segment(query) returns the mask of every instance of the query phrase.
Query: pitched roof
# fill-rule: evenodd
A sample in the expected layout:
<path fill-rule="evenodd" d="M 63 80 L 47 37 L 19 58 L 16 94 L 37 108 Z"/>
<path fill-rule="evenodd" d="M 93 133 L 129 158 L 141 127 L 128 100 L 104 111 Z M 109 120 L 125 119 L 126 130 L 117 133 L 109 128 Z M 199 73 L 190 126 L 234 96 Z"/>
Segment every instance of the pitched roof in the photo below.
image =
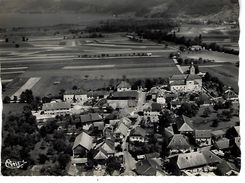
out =
<path fill-rule="evenodd" d="M 108 158 L 108 155 L 106 151 L 102 148 L 100 149 L 96 151 L 95 150 L 95 154 L 94 159 L 99 160 L 103 160 Z"/>
<path fill-rule="evenodd" d="M 240 137 L 235 137 L 235 144 L 240 150 Z"/>
<path fill-rule="evenodd" d="M 71 104 L 66 102 L 58 102 L 56 103 L 44 103 L 42 107 L 42 110 L 46 110 L 44 111 L 51 110 L 58 110 L 65 109 L 69 109 L 71 108 Z"/>
<path fill-rule="evenodd" d="M 194 80 L 197 79 L 201 79 L 201 77 L 195 74 L 189 74 L 186 79 L 188 81 Z"/>
<path fill-rule="evenodd" d="M 219 141 L 215 141 L 214 146 L 219 149 L 223 150 L 224 149 L 228 149 L 230 146 L 230 140 L 226 138 L 222 138 L 222 139 L 217 140 Z"/>
<path fill-rule="evenodd" d="M 93 137 L 92 137 L 86 133 L 84 132 L 83 132 L 77 136 L 73 145 L 73 146 L 72 150 L 73 149 L 80 145 L 81 146 L 88 150 L 91 150 L 93 146 Z"/>
<path fill-rule="evenodd" d="M 211 134 L 213 136 L 222 136 L 226 134 L 227 133 L 223 130 L 215 130 L 217 131 L 212 131 Z"/>
<path fill-rule="evenodd" d="M 186 169 L 190 168 L 199 167 L 207 165 L 207 162 L 203 154 L 204 153 L 198 152 L 190 152 L 192 153 L 179 154 L 177 160 L 177 164 L 180 170 L 181 169 Z"/>
<path fill-rule="evenodd" d="M 124 117 L 120 119 L 120 122 L 124 123 L 127 127 L 130 127 L 132 123 L 132 122 L 128 117 Z"/>
<path fill-rule="evenodd" d="M 177 80 L 175 81 L 171 83 L 170 82 L 170 86 L 182 85 L 186 85 L 186 82 L 183 80 Z"/>
<path fill-rule="evenodd" d="M 131 130 L 130 135 L 131 136 L 140 136 L 145 137 L 146 135 L 146 131 L 142 128 L 138 126 L 137 127 Z"/>
<path fill-rule="evenodd" d="M 88 114 L 80 115 L 80 119 L 82 123 L 86 123 L 91 122 L 98 121 L 102 120 L 102 117 L 97 113 L 90 113 Z"/>
<path fill-rule="evenodd" d="M 151 104 L 152 111 L 154 112 L 158 112 L 162 110 L 162 105 L 159 103 L 154 102 L 154 103 Z"/>
<path fill-rule="evenodd" d="M 221 163 L 222 161 L 222 159 L 220 158 L 212 152 L 210 150 L 204 149 L 200 151 L 203 153 L 203 154 L 207 162 L 207 164 Z"/>
<path fill-rule="evenodd" d="M 177 75 L 173 75 L 171 78 L 170 76 L 170 80 L 185 80 L 188 75 L 184 74 L 181 74 Z"/>
<path fill-rule="evenodd" d="M 127 98 L 133 99 L 137 99 L 138 97 L 138 92 L 136 91 L 123 91 L 119 92 L 116 92 L 112 93 L 112 95 L 108 97 L 112 99 L 114 98 L 118 98 L 129 99 Z"/>
<path fill-rule="evenodd" d="M 161 166 L 158 161 L 155 161 L 155 159 L 145 159 L 143 160 L 142 160 L 136 163 L 136 170 L 137 174 L 142 175 L 148 176 L 152 176 L 156 175 L 157 171 L 162 171 Z"/>
<path fill-rule="evenodd" d="M 180 119 L 178 118 L 179 119 L 176 123 L 177 127 L 180 132 L 183 131 L 188 131 L 192 132 L 193 130 L 193 120 L 190 120 L 192 119 L 186 116 L 182 115 Z"/>
<path fill-rule="evenodd" d="M 191 146 L 190 145 L 184 136 L 180 134 L 175 134 L 170 141 L 167 147 L 167 148 L 172 149 L 189 149 Z"/>
<path fill-rule="evenodd" d="M 120 133 L 124 135 L 125 137 L 127 134 L 129 129 L 125 124 L 121 122 L 120 124 L 119 122 L 119 126 L 116 128 L 115 133 Z"/>
<path fill-rule="evenodd" d="M 222 175 L 224 175 L 230 171 L 232 171 L 233 170 L 238 172 L 240 170 L 235 166 L 236 165 L 230 162 L 228 162 L 224 160 L 218 165 L 217 166 L 218 170 L 220 171 Z"/>
<path fill-rule="evenodd" d="M 129 84 L 127 81 L 121 81 L 117 86 L 117 88 L 131 88 L 130 82 Z"/>
<path fill-rule="evenodd" d="M 100 91 L 89 91 L 87 94 L 88 97 L 96 97 L 94 98 L 99 97 L 109 95 L 109 92 L 107 91 L 102 90 Z"/>
<path fill-rule="evenodd" d="M 211 138 L 211 130 L 195 130 L 195 138 Z"/>
<path fill-rule="evenodd" d="M 240 126 L 234 126 L 234 128 L 238 135 L 240 136 Z"/>
<path fill-rule="evenodd" d="M 83 89 L 80 89 L 76 90 L 69 90 L 65 91 L 64 95 L 86 95 L 87 93 L 87 91 Z"/>

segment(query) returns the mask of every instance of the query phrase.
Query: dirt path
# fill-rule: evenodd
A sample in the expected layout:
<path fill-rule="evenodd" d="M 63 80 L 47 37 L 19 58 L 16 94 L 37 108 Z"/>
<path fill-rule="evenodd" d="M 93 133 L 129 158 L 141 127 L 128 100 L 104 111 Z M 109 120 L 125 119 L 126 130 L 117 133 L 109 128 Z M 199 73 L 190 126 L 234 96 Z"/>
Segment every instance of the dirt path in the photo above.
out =
<path fill-rule="evenodd" d="M 18 90 L 11 96 L 11 99 L 15 98 L 14 97 L 15 95 L 18 99 L 19 98 L 22 92 L 28 89 L 30 90 L 41 78 L 39 77 L 33 77 L 31 78 Z"/>

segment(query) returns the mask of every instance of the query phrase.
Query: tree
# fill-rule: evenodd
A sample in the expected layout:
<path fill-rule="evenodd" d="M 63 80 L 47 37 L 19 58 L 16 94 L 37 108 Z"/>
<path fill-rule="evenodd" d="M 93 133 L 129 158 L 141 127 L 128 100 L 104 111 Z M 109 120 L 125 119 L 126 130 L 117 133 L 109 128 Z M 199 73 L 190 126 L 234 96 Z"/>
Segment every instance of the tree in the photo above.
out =
<path fill-rule="evenodd" d="M 16 97 L 15 95 L 13 99 L 14 103 L 16 103 L 18 99 L 17 96 Z"/>
<path fill-rule="evenodd" d="M 39 156 L 38 160 L 40 164 L 44 164 L 46 161 L 47 159 L 48 161 L 48 157 L 47 156 L 43 154 L 39 154 Z"/>
<path fill-rule="evenodd" d="M 75 84 L 72 88 L 72 90 L 77 90 L 78 88 Z"/>
<path fill-rule="evenodd" d="M 211 112 L 209 108 L 205 108 L 203 112 L 203 116 L 202 114 L 203 117 L 208 117 L 210 113 Z"/>
<path fill-rule="evenodd" d="M 106 170 L 110 175 L 114 172 L 113 171 L 117 170 L 118 172 L 121 168 L 121 163 L 114 157 L 109 157 L 106 161 Z"/>
<path fill-rule="evenodd" d="M 34 98 L 31 90 L 27 90 L 23 92 L 22 92 L 20 96 L 20 102 L 22 103 L 26 103 L 31 104 L 33 102 Z"/>
<path fill-rule="evenodd" d="M 180 115 L 186 115 L 184 116 L 192 117 L 196 115 L 199 109 L 198 106 L 192 103 L 183 103 L 179 109 L 178 112 Z"/>
<path fill-rule="evenodd" d="M 70 160 L 70 155 L 68 154 L 63 154 L 63 153 L 59 155 L 58 159 L 59 165 L 61 169 L 65 169 L 67 165 Z"/>
<path fill-rule="evenodd" d="M 66 148 L 66 143 L 63 141 L 65 140 L 59 139 L 53 142 L 55 143 L 53 145 L 55 150 L 59 152 L 63 152 Z"/>
<path fill-rule="evenodd" d="M 3 103 L 6 103 L 4 104 L 9 103 L 10 103 L 11 99 L 9 96 L 7 96 L 3 99 Z"/>

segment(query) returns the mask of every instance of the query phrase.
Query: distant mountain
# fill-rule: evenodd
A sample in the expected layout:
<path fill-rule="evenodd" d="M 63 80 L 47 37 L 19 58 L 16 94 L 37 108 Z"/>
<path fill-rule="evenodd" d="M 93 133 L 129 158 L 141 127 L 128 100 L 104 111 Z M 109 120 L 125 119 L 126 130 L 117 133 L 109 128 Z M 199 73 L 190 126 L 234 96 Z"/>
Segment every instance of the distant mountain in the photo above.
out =
<path fill-rule="evenodd" d="M 0 0 L 0 13 L 60 13 L 64 12 L 79 13 L 91 13 L 114 14 L 125 14 L 129 13 L 133 14 L 137 16 L 160 16 L 183 17 L 210 17 L 208 18 L 216 17 L 217 19 L 221 19 L 238 18 L 239 10 L 238 0 Z"/>

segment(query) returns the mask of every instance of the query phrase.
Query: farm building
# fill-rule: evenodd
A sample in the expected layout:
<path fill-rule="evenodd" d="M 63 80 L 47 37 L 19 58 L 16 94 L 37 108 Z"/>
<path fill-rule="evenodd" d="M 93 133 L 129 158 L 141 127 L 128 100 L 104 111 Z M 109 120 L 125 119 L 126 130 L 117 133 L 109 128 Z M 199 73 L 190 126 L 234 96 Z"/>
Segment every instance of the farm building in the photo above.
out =
<path fill-rule="evenodd" d="M 43 103 L 42 110 L 44 114 L 57 115 L 61 115 L 70 114 L 71 106 L 71 104 L 66 102 L 54 102 L 50 103 L 46 103 L 44 105 Z"/>
<path fill-rule="evenodd" d="M 120 92 L 115 92 L 110 95 L 107 99 L 107 101 L 110 106 L 114 108 L 118 108 L 135 107 L 137 105 L 138 97 L 138 92 L 136 91 L 122 91 Z"/>
<path fill-rule="evenodd" d="M 87 158 L 87 154 L 93 147 L 94 146 L 93 141 L 94 140 L 91 136 L 84 132 L 83 132 L 77 136 L 74 143 L 72 148 L 73 152 L 73 157 L 76 158 Z"/>

